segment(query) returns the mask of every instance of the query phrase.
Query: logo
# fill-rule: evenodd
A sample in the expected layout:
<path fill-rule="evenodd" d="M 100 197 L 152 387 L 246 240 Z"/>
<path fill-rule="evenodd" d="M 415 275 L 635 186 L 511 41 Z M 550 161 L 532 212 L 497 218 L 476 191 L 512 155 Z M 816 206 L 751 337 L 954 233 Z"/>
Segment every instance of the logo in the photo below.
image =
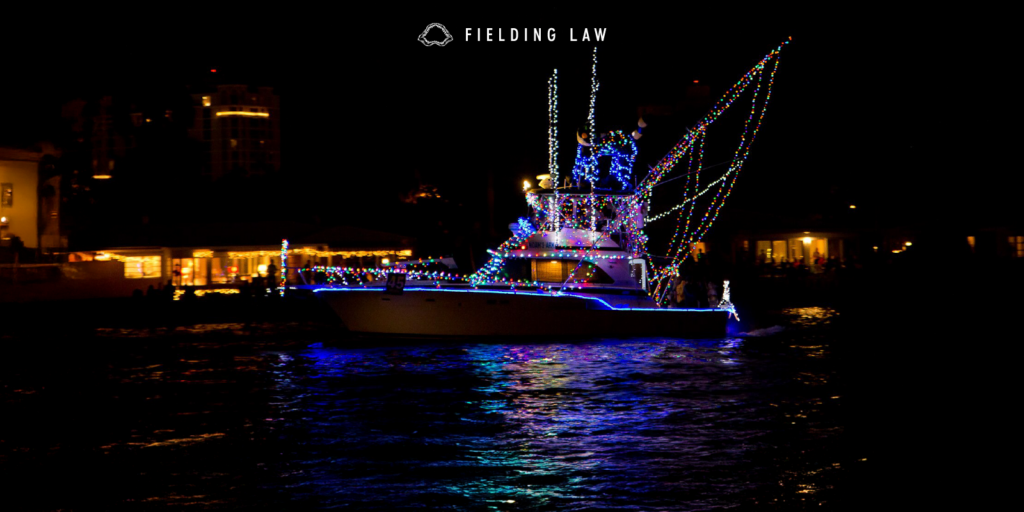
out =
<path fill-rule="evenodd" d="M 445 46 L 454 39 L 447 29 L 441 23 L 430 23 L 419 36 L 418 40 L 426 46 Z"/>

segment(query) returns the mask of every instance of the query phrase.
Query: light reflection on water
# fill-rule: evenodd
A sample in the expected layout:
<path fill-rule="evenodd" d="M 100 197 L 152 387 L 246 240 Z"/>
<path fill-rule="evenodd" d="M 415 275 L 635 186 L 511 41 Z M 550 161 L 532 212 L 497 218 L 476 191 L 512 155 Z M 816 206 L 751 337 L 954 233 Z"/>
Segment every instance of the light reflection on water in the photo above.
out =
<path fill-rule="evenodd" d="M 319 440 L 324 432 L 344 432 L 344 438 L 332 438 L 328 446 L 305 447 L 334 454 L 328 466 L 314 468 L 293 485 L 322 495 L 326 487 L 337 502 L 357 502 L 384 510 L 398 502 L 412 505 L 426 498 L 461 507 L 578 510 L 639 505 L 661 510 L 738 504 L 768 485 L 793 487 L 792 493 L 805 494 L 818 487 L 806 482 L 822 470 L 781 472 L 760 466 L 767 455 L 794 424 L 818 424 L 826 396 L 787 396 L 795 383 L 815 379 L 824 386 L 828 378 L 805 372 L 787 377 L 771 373 L 773 363 L 743 355 L 743 341 L 736 339 L 699 341 L 655 340 L 608 340 L 571 344 L 514 344 L 496 343 L 378 349 L 308 349 L 274 371 L 281 391 L 297 392 L 291 362 L 312 370 L 301 401 L 286 403 L 316 418 L 334 410 L 334 417 L 316 424 L 315 433 L 297 435 Z M 302 430 L 305 423 L 289 422 L 288 427 Z"/>
<path fill-rule="evenodd" d="M 828 333 L 814 329 L 827 325 L 836 312 L 820 308 L 785 311 L 795 329 L 775 337 L 753 340 L 596 340 L 578 343 L 425 343 L 375 347 L 326 347 L 316 342 L 308 348 L 246 349 L 186 338 L 77 360 L 75 384 L 46 389 L 49 366 L 6 372 L 2 397 L 6 408 L 57 407 L 88 396 L 93 404 L 78 411 L 95 422 L 84 434 L 0 427 L 0 477 L 27 478 L 61 464 L 89 461 L 103 483 L 91 502 L 75 494 L 51 505 L 131 503 L 133 507 L 163 508 L 189 503 L 197 509 L 332 507 L 390 510 L 406 507 L 463 510 L 578 510 L 599 509 L 688 510 L 735 506 L 827 503 L 846 459 L 838 448 L 843 429 L 837 409 L 841 401 Z"/>

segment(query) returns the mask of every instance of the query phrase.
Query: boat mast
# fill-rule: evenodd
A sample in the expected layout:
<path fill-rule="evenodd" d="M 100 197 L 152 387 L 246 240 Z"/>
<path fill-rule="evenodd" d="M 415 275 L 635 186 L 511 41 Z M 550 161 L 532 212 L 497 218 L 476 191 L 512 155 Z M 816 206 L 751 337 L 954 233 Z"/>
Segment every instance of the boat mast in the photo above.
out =
<path fill-rule="evenodd" d="M 591 89 L 590 104 L 588 119 L 588 129 L 591 143 L 596 140 L 595 133 L 595 110 L 596 96 L 599 85 L 596 77 L 597 55 L 597 48 L 595 45 L 593 49 L 592 64 Z M 595 187 L 596 171 L 590 174 L 590 210 L 591 224 L 590 228 L 591 248 L 593 249 L 597 241 L 596 220 Z M 594 164 L 596 167 L 596 160 Z"/>
<path fill-rule="evenodd" d="M 548 168 L 550 180 L 553 185 L 554 193 L 549 199 L 550 212 L 548 216 L 551 221 L 555 234 L 555 241 L 557 245 L 560 232 L 560 206 L 558 188 L 558 167 L 557 163 L 558 151 L 558 136 L 557 123 L 558 119 L 557 88 L 558 71 L 556 67 L 548 82 L 548 103 L 549 125 L 548 131 L 549 145 L 549 164 Z"/>

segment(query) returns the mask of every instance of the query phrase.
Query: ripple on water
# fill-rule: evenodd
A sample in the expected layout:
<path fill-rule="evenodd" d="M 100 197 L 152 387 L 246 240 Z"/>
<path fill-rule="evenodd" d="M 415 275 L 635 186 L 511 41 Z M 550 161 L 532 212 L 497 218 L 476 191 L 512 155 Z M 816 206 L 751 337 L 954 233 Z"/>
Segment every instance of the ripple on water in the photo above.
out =
<path fill-rule="evenodd" d="M 828 499 L 842 467 L 839 377 L 831 359 L 828 329 L 837 312 L 826 308 L 799 308 L 781 312 L 792 321 L 785 331 L 759 339 L 687 340 L 665 339 L 601 340 L 573 343 L 436 343 L 336 349 L 312 342 L 268 349 L 210 342 L 205 334 L 239 328 L 228 325 L 196 329 L 194 339 L 180 333 L 145 334 L 173 342 L 144 344 L 69 361 L 39 360 L 3 366 L 1 397 L 9 412 L 26 420 L 17 426 L 0 425 L 0 476 L 16 484 L 63 467 L 79 467 L 88 460 L 101 492 L 74 494 L 75 485 L 40 502 L 40 508 L 105 508 L 128 501 L 144 509 L 189 505 L 191 509 L 282 508 L 355 505 L 382 510 L 409 507 L 473 510 L 693 509 Z M 68 370 L 74 372 L 74 385 L 50 385 Z M 52 426 L 66 423 L 68 413 L 82 426 L 75 432 Z M 133 337 L 121 331 L 103 337 Z M 49 411 L 33 418 L 29 410 Z"/>

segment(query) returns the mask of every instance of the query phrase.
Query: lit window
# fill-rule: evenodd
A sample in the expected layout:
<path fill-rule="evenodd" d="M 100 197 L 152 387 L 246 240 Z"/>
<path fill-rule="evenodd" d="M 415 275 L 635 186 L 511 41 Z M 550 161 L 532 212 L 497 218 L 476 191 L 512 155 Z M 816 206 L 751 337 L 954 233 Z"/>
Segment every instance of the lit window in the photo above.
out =
<path fill-rule="evenodd" d="M 973 236 L 967 236 L 967 241 L 969 245 L 972 252 L 974 252 L 975 248 L 975 237 Z"/>
<path fill-rule="evenodd" d="M 0 206 L 7 207 L 11 207 L 13 204 L 13 183 L 3 183 L 0 187 Z"/>
<path fill-rule="evenodd" d="M 533 277 L 535 281 L 544 282 L 564 282 L 567 276 L 563 274 L 564 267 L 559 260 L 551 260 L 547 262 L 533 260 Z"/>
<path fill-rule="evenodd" d="M 209 96 L 203 96 L 202 99 L 202 105 L 205 107 L 210 107 L 211 105 L 211 97 Z"/>
<path fill-rule="evenodd" d="M 236 148 L 238 144 L 238 141 L 235 139 L 231 139 L 230 142 L 231 148 Z"/>
<path fill-rule="evenodd" d="M 1012 252 L 1014 257 L 1020 258 L 1024 258 L 1024 236 L 1010 236 L 1009 240 Z"/>
<path fill-rule="evenodd" d="M 124 268 L 124 278 L 161 278 L 161 256 L 127 256 L 123 258 Z"/>

